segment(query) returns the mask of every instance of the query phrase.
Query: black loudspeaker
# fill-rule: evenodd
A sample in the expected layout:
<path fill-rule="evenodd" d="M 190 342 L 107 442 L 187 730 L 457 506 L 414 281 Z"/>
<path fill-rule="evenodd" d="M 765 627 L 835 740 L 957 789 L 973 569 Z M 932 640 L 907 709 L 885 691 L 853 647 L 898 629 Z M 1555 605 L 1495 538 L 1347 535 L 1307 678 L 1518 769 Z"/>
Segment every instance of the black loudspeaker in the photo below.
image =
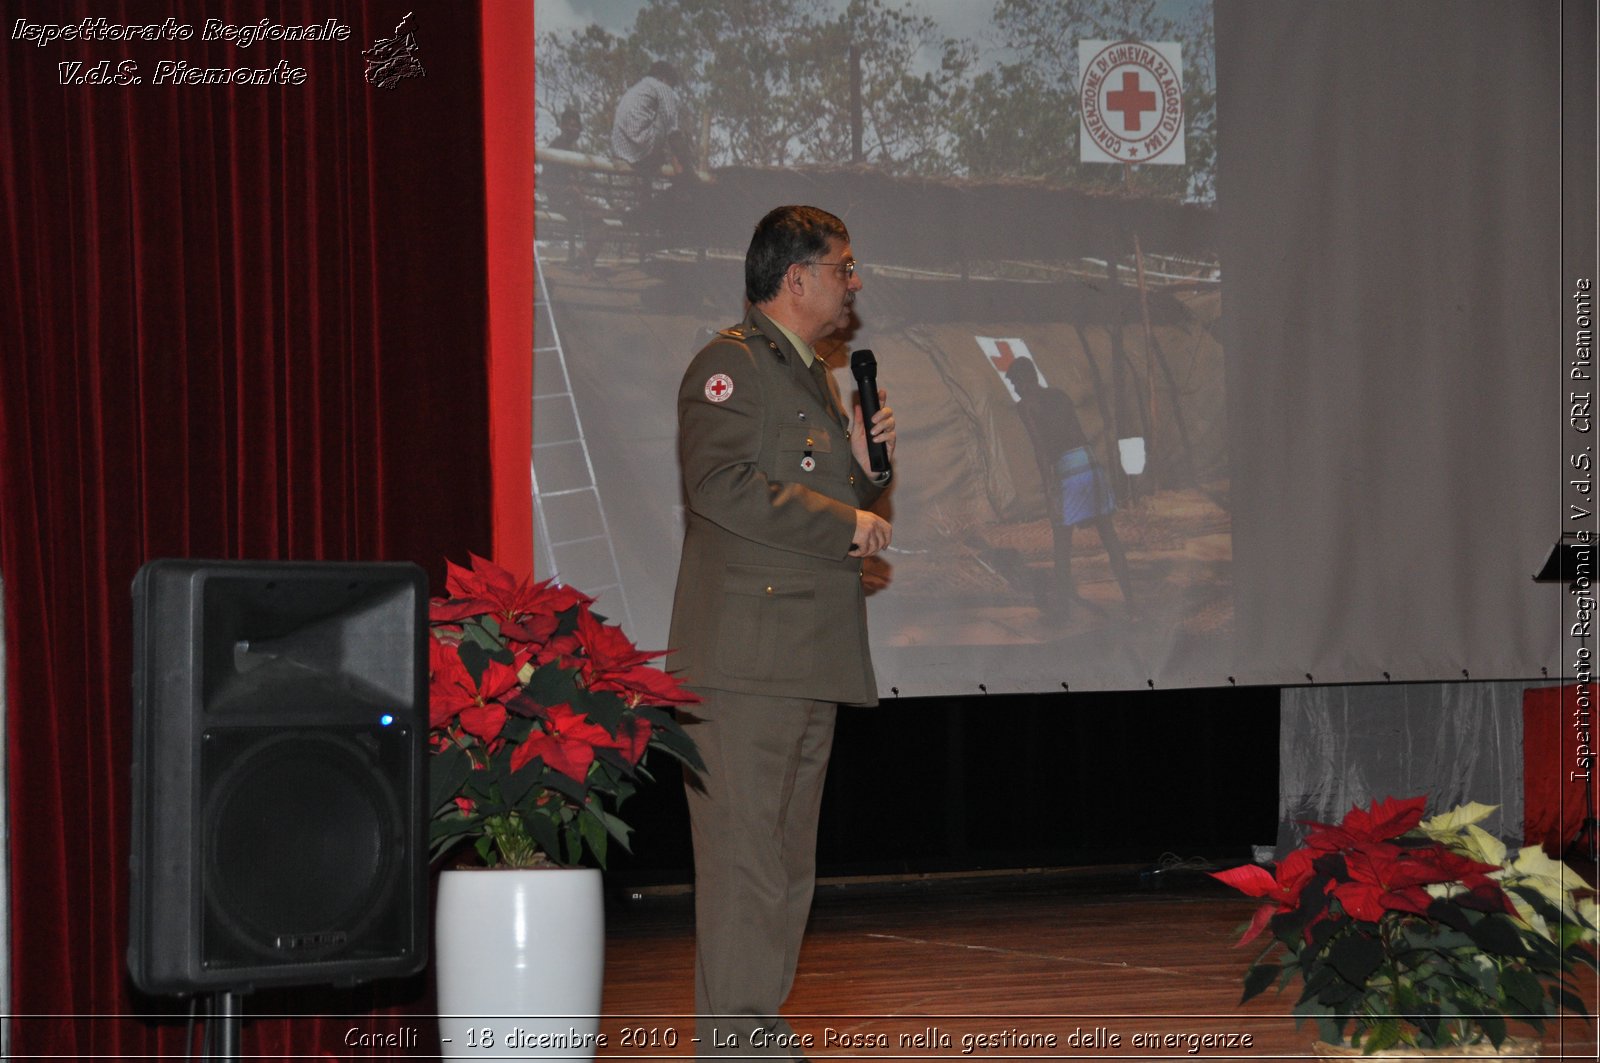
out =
<path fill-rule="evenodd" d="M 161 560 L 144 565 L 134 581 L 133 784 L 129 969 L 137 986 L 150 993 L 245 991 L 267 985 L 349 984 L 417 972 L 427 959 L 426 733 L 427 729 L 427 582 L 422 570 L 410 564 Z"/>

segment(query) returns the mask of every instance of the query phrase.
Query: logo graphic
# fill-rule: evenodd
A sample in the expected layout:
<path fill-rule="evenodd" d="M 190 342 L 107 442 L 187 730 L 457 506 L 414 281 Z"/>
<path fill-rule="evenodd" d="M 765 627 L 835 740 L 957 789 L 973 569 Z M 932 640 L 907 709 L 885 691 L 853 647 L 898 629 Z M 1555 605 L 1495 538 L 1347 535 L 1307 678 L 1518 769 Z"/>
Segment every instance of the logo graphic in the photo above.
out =
<path fill-rule="evenodd" d="M 1181 46 L 1178 42 L 1079 41 L 1081 80 L 1080 162 L 1101 162 L 1179 164 L 1185 162 Z"/>
<path fill-rule="evenodd" d="M 729 375 L 718 373 L 709 378 L 704 387 L 704 392 L 707 399 L 712 402 L 717 403 L 723 402 L 733 394 L 734 386 Z"/>
<path fill-rule="evenodd" d="M 417 56 L 419 49 L 417 40 L 410 27 L 412 13 L 408 12 L 395 28 L 393 37 L 378 39 L 362 53 L 366 61 L 365 78 L 369 83 L 381 88 L 392 89 L 404 78 L 425 76 L 426 72 Z"/>

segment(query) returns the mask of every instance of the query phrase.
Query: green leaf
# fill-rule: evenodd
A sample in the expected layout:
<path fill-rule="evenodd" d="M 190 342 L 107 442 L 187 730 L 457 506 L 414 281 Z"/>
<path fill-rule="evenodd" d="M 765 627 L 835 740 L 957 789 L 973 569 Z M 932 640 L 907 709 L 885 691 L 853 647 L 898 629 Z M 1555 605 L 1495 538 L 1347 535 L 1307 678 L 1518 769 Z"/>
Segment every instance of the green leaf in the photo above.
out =
<path fill-rule="evenodd" d="M 528 738 L 534 731 L 537 725 L 536 721 L 527 717 L 514 715 L 509 715 L 500 736 L 511 744 L 519 744 Z M 505 763 L 509 771 L 509 758 Z"/>
<path fill-rule="evenodd" d="M 1327 985 L 1337 980 L 1333 970 L 1324 966 L 1318 966 L 1307 970 L 1303 969 L 1304 983 L 1300 1002 L 1305 1002 L 1317 998 L 1323 988 Z"/>
<path fill-rule="evenodd" d="M 1272 916 L 1271 924 L 1274 935 L 1287 944 L 1302 940 L 1306 927 L 1311 926 L 1311 941 L 1309 947 L 1319 951 L 1326 940 L 1337 928 L 1330 919 L 1312 925 L 1312 921 L 1327 910 L 1327 898 L 1323 891 L 1329 880 L 1326 875 L 1317 874 L 1302 888 L 1297 906 L 1289 911 Z"/>
<path fill-rule="evenodd" d="M 1328 962 L 1345 982 L 1353 986 L 1364 986 L 1368 979 L 1383 963 L 1384 957 L 1382 946 L 1375 938 L 1360 934 L 1348 934 L 1336 940 L 1328 951 Z"/>
<path fill-rule="evenodd" d="M 1427 911 L 1427 917 L 1446 925 L 1457 931 L 1465 931 L 1468 925 L 1468 921 L 1465 914 L 1460 905 L 1446 898 L 1435 898 L 1429 905 Z"/>
<path fill-rule="evenodd" d="M 486 832 L 504 864 L 516 868 L 538 866 L 540 854 L 539 848 L 527 828 L 527 819 L 515 812 L 488 818 L 484 824 Z"/>
<path fill-rule="evenodd" d="M 641 705 L 635 708 L 634 712 L 640 717 L 650 722 L 653 731 L 669 731 L 683 733 L 682 727 L 672 712 L 659 706 Z"/>
<path fill-rule="evenodd" d="M 678 761 L 697 771 L 704 771 L 704 763 L 693 740 L 672 715 L 655 707 L 642 706 L 635 710 L 640 716 L 650 721 L 653 727 L 649 749 L 661 749 Z"/>
<path fill-rule="evenodd" d="M 626 711 L 626 704 L 619 695 L 611 691 L 580 690 L 575 691 L 571 704 L 574 709 L 587 715 L 591 722 L 598 724 L 614 735 Z"/>
<path fill-rule="evenodd" d="M 475 647 L 484 651 L 485 655 L 508 665 L 514 660 L 514 655 L 507 649 L 501 636 L 498 620 L 488 615 L 483 615 L 463 627 L 463 646 L 469 641 Z"/>
<path fill-rule="evenodd" d="M 570 866 L 582 865 L 587 834 L 595 840 L 589 845 L 595 855 L 597 863 L 603 869 L 605 865 L 605 836 L 602 830 L 596 835 L 590 835 L 587 817 L 581 817 L 574 823 L 569 823 L 563 833 L 565 862 Z"/>
<path fill-rule="evenodd" d="M 1440 1037 L 1441 1023 L 1441 1009 L 1435 1004 L 1426 1003 L 1418 1005 L 1412 1020 L 1430 1043 L 1437 1043 Z"/>
<path fill-rule="evenodd" d="M 435 815 L 446 806 L 454 807 L 453 800 L 461 791 L 472 771 L 471 759 L 465 750 L 453 744 L 428 757 L 429 807 Z"/>
<path fill-rule="evenodd" d="M 1513 884 L 1507 888 L 1507 892 L 1513 893 L 1532 907 L 1534 911 L 1552 925 L 1562 920 L 1562 913 L 1560 908 L 1554 904 L 1540 890 L 1521 884 Z"/>
<path fill-rule="evenodd" d="M 470 639 L 464 639 L 456 648 L 463 665 L 476 683 L 479 683 L 489 661 L 489 655 L 486 649 L 477 642 Z"/>
<path fill-rule="evenodd" d="M 1302 999 L 1291 1009 L 1291 1013 L 1302 1019 L 1309 1018 L 1316 1018 L 1331 1015 L 1331 1009 L 1317 1003 L 1313 1000 Z"/>
<path fill-rule="evenodd" d="M 1476 944 L 1468 934 L 1460 931 L 1436 928 L 1430 933 L 1417 926 L 1407 926 L 1403 931 L 1401 936 L 1407 948 L 1431 951 L 1448 959 L 1452 950 L 1465 949 L 1476 950 Z"/>
<path fill-rule="evenodd" d="M 430 846 L 435 846 L 461 837 L 476 830 L 480 821 L 475 817 L 453 816 L 433 819 L 429 824 L 429 836 Z"/>
<path fill-rule="evenodd" d="M 551 769 L 545 772 L 542 778 L 543 783 L 550 789 L 555 791 L 575 802 L 581 803 L 586 799 L 587 793 L 586 788 L 562 773 Z"/>
<path fill-rule="evenodd" d="M 502 795 L 506 803 L 513 807 L 521 806 L 538 785 L 545 781 L 545 777 L 551 773 L 539 765 L 528 765 L 518 772 L 510 772 L 507 764 L 508 772 L 502 784 Z"/>
<path fill-rule="evenodd" d="M 504 810 L 504 805 L 499 796 L 499 789 L 493 773 L 488 771 L 472 771 L 462 785 L 462 794 L 475 802 L 477 806 L 476 812 L 480 815 L 492 815 Z"/>
<path fill-rule="evenodd" d="M 1561 1008 L 1570 1013 L 1587 1018 L 1591 1017 L 1584 1000 L 1578 997 L 1569 985 L 1563 984 L 1550 986 L 1549 991 L 1559 1004 Z"/>
<path fill-rule="evenodd" d="M 1385 1015 L 1371 1024 L 1370 1033 L 1364 1043 L 1364 1053 L 1375 1054 L 1401 1043 L 1402 1025 L 1398 1017 Z"/>
<path fill-rule="evenodd" d="M 547 815 L 540 813 L 523 816 L 524 826 L 538 849 L 553 860 L 557 859 L 557 855 L 560 851 L 560 839 L 554 824 Z"/>
<path fill-rule="evenodd" d="M 630 844 L 631 828 L 617 817 L 596 805 L 590 809 L 601 821 L 608 835 L 615 840 L 627 851 L 631 851 Z"/>
<path fill-rule="evenodd" d="M 1306 979 L 1305 997 L 1312 997 L 1319 1003 L 1339 1011 L 1339 1005 L 1347 1003 L 1358 994 L 1358 989 L 1342 980 L 1332 966 L 1324 965 L 1316 968 L 1311 976 Z"/>
<path fill-rule="evenodd" d="M 1528 971 L 1510 968 L 1503 972 L 1500 982 L 1506 998 L 1515 1005 L 1516 1010 L 1528 1014 L 1539 1014 L 1544 1006 L 1545 995 L 1539 979 Z"/>
<path fill-rule="evenodd" d="M 578 820 L 579 831 L 583 841 L 600 857 L 602 868 L 604 864 L 603 854 L 606 842 L 606 827 L 597 811 L 592 806 L 581 810 Z"/>
<path fill-rule="evenodd" d="M 1329 1043 L 1337 1044 L 1344 1040 L 1344 1029 L 1347 1023 L 1347 1019 L 1330 1013 L 1316 1015 L 1316 1021 L 1320 1037 Z"/>
<path fill-rule="evenodd" d="M 1528 954 L 1517 927 L 1508 916 L 1497 914 L 1487 916 L 1469 927 L 1468 934 L 1477 945 L 1487 952 L 1500 956 L 1519 957 Z"/>
<path fill-rule="evenodd" d="M 580 672 L 577 668 L 562 668 L 554 664 L 547 664 L 535 670 L 523 688 L 525 693 L 541 705 L 572 704 L 576 696 L 581 693 L 575 678 Z"/>
<path fill-rule="evenodd" d="M 1286 989 L 1297 973 L 1297 968 L 1291 965 L 1285 964 L 1282 971 L 1278 986 L 1278 992 L 1281 993 Z"/>
<path fill-rule="evenodd" d="M 1583 942 L 1585 938 L 1591 931 L 1585 926 L 1579 923 L 1570 921 L 1559 922 L 1558 938 L 1560 951 L 1565 954 L 1575 946 Z M 1585 957 L 1590 956 L 1590 950 L 1576 950 L 1579 954 Z M 1556 926 L 1556 924 L 1547 921 L 1547 925 Z"/>
<path fill-rule="evenodd" d="M 606 748 L 595 748 L 595 765 L 591 770 L 590 786 L 609 792 L 613 792 L 621 787 L 624 779 L 632 776 L 633 770 L 618 750 Z"/>
<path fill-rule="evenodd" d="M 452 817 L 431 820 L 429 827 L 429 847 L 431 860 L 436 860 L 452 849 L 476 830 L 476 819 L 466 817 Z"/>
<path fill-rule="evenodd" d="M 1257 964 L 1247 971 L 1244 981 L 1244 992 L 1238 1004 L 1242 1004 L 1259 994 L 1279 979 L 1284 969 L 1278 964 Z"/>
<path fill-rule="evenodd" d="M 1493 1045 L 1498 1049 L 1507 1036 L 1507 1030 L 1506 1023 L 1503 1017 L 1494 1013 L 1486 1012 L 1478 1015 L 1478 1021 Z"/>

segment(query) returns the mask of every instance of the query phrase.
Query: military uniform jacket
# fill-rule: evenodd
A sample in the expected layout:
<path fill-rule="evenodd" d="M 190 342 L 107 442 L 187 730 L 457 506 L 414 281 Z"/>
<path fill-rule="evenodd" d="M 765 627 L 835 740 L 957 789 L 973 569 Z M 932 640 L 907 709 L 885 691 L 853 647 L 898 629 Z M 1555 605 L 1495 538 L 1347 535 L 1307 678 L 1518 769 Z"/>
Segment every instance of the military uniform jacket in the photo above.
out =
<path fill-rule="evenodd" d="M 861 704 L 876 704 L 876 685 L 868 645 L 861 559 L 848 556 L 855 528 L 855 509 L 868 507 L 883 491 L 852 456 L 845 413 L 831 374 L 814 374 L 779 330 L 753 307 L 741 325 L 718 334 L 691 362 L 678 391 L 679 453 L 686 506 L 685 536 L 675 595 L 667 665 L 691 685 L 740 692 Z"/>

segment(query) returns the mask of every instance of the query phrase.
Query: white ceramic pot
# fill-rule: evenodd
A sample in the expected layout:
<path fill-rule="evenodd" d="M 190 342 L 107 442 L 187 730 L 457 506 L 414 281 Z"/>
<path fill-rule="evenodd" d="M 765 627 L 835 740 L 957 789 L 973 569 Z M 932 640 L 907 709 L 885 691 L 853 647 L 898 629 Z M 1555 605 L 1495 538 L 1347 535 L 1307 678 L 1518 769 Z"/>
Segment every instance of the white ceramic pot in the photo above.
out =
<path fill-rule="evenodd" d="M 601 872 L 593 869 L 459 869 L 441 873 L 436 901 L 435 961 L 442 1058 L 592 1059 L 596 1052 L 603 978 L 604 920 Z"/>

